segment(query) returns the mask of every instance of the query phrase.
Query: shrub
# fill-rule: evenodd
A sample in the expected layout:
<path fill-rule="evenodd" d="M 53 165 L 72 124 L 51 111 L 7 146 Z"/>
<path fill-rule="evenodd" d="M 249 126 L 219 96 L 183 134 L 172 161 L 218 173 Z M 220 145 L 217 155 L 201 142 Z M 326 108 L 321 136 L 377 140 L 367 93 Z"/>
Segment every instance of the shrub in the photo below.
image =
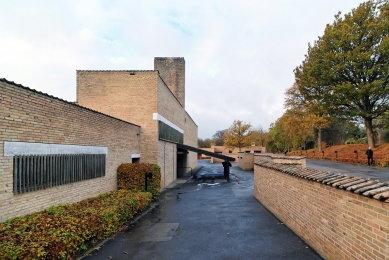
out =
<path fill-rule="evenodd" d="M 383 138 L 385 142 L 385 143 L 389 143 L 389 130 L 385 130 L 383 133 Z"/>
<path fill-rule="evenodd" d="M 357 143 L 357 139 L 356 141 L 353 137 L 350 138 L 345 141 L 345 144 L 356 144 Z"/>
<path fill-rule="evenodd" d="M 0 259 L 69 259 L 80 251 L 87 248 L 87 244 L 107 237 L 118 230 L 123 224 L 134 216 L 138 212 L 146 209 L 151 200 L 151 194 L 143 192 L 138 193 L 122 190 L 103 194 L 97 197 L 89 199 L 73 204 L 55 206 L 43 211 L 21 217 L 14 218 L 0 224 Z"/>
<path fill-rule="evenodd" d="M 362 138 L 361 138 L 357 140 L 357 143 L 360 144 L 367 144 L 368 142 L 366 137 Z"/>
<path fill-rule="evenodd" d="M 152 178 L 148 180 L 147 192 L 151 192 L 154 199 L 158 198 L 160 191 L 160 181 L 161 177 L 160 168 L 157 164 L 142 163 L 138 164 L 130 163 L 125 163 L 120 165 L 117 171 L 118 189 L 123 189 L 135 191 L 145 191 L 145 174 L 152 173 Z"/>

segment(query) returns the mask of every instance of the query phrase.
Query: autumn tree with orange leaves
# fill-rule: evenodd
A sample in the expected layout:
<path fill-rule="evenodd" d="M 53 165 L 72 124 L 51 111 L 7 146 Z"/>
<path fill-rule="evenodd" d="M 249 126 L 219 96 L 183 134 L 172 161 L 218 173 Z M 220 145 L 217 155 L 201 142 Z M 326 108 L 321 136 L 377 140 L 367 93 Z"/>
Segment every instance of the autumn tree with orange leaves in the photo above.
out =
<path fill-rule="evenodd" d="M 249 136 L 251 128 L 251 124 L 250 123 L 246 123 L 240 120 L 234 120 L 233 124 L 227 130 L 224 135 L 224 145 L 231 148 L 238 147 L 240 152 L 242 147 L 246 147 L 250 145 L 250 140 Z"/>
<path fill-rule="evenodd" d="M 328 112 L 328 107 L 314 100 L 306 100 L 300 92 L 298 85 L 296 83 L 284 93 L 286 96 L 284 106 L 287 109 L 284 115 L 287 118 L 284 126 L 289 134 L 295 136 L 295 142 L 303 142 L 304 146 L 310 137 L 314 135 L 314 130 L 317 130 L 318 148 L 321 152 L 322 147 L 321 146 L 322 141 L 321 138 L 321 131 L 330 125 L 331 119 Z"/>

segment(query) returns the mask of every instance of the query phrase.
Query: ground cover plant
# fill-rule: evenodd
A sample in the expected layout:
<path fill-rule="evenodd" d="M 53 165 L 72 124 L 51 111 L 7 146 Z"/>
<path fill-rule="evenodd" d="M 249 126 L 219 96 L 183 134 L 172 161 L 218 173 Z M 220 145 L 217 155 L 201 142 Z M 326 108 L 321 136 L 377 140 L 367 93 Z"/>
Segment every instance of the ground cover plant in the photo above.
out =
<path fill-rule="evenodd" d="M 76 203 L 56 206 L 39 212 L 21 217 L 17 217 L 0 224 L 0 259 L 70 259 L 81 250 L 87 249 L 88 244 L 104 239 L 118 230 L 137 213 L 146 209 L 152 199 L 152 194 L 148 192 L 135 192 L 127 190 L 119 190 L 102 194 L 97 197 L 84 200 Z"/>
<path fill-rule="evenodd" d="M 348 144 L 344 145 L 338 145 L 324 148 L 321 152 L 318 148 L 306 150 L 299 150 L 293 151 L 288 153 L 288 155 L 301 155 L 311 159 L 319 159 L 335 161 L 349 163 L 367 165 L 367 157 L 365 153 L 368 148 L 368 144 Z M 373 148 L 374 155 L 373 156 L 374 162 L 374 166 L 386 167 L 389 166 L 389 144 L 380 144 Z"/>

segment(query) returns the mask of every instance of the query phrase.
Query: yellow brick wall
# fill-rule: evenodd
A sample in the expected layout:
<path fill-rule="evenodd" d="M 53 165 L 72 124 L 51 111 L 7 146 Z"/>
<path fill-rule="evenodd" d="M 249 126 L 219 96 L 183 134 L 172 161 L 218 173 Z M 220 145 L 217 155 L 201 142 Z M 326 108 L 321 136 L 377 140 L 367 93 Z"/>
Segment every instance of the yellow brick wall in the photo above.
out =
<path fill-rule="evenodd" d="M 169 142 L 161 141 L 161 139 L 158 143 L 158 149 L 159 151 L 158 156 L 158 160 L 157 164 L 160 166 L 161 170 L 161 188 L 162 188 L 168 185 L 177 179 L 177 148 L 175 144 Z"/>
<path fill-rule="evenodd" d="M 161 175 L 165 177 L 161 184 L 167 185 L 176 179 L 177 175 L 176 168 L 169 167 L 162 167 L 161 163 L 167 165 L 165 161 L 167 154 L 161 154 L 161 141 L 158 140 L 158 121 L 153 120 L 153 113 L 157 113 L 171 122 L 184 131 L 184 143 L 193 146 L 197 146 L 197 127 L 193 121 L 189 116 L 179 101 L 156 71 L 77 71 L 77 103 L 81 105 L 141 126 L 140 145 L 140 162 L 157 163 L 161 168 Z M 197 165 L 197 155 L 191 152 L 188 156 L 187 165 L 193 168 Z M 177 161 L 169 160 L 169 163 L 175 162 L 175 167 L 177 166 Z M 170 157 L 177 157 L 176 155 L 169 154 Z M 162 147 L 166 146 L 165 142 L 162 142 Z M 169 169 L 165 173 L 163 169 Z M 170 149 L 171 144 L 167 143 Z"/>
<path fill-rule="evenodd" d="M 95 110 L 141 126 L 141 132 L 140 163 L 156 163 L 158 151 L 158 122 L 153 120 L 152 116 L 158 109 L 158 83 L 159 77 L 157 71 L 77 71 L 77 102 L 78 104 Z"/>
<path fill-rule="evenodd" d="M 136 132 L 138 126 L 81 107 L 11 83 L 2 81 L 0 85 L 0 209 L 0 223 L 12 217 L 23 215 L 37 211 L 62 203 L 70 203 L 82 200 L 108 191 L 115 190 L 117 186 L 116 175 L 118 166 L 122 163 L 131 161 L 131 154 L 139 154 L 139 141 Z M 94 179 L 28 193 L 13 195 L 13 174 L 12 157 L 4 155 L 4 141 L 28 142 L 52 144 L 99 146 L 108 147 L 106 177 Z"/>
<path fill-rule="evenodd" d="M 186 111 L 185 113 L 185 124 L 184 129 L 185 133 L 184 140 L 184 144 L 187 145 L 194 147 L 198 147 L 198 127 L 190 116 Z M 192 169 L 196 167 L 198 163 L 197 153 L 191 152 L 189 152 L 188 157 L 187 163 L 186 167 L 191 167 Z"/>
<path fill-rule="evenodd" d="M 254 165 L 254 196 L 279 219 L 288 226 L 327 259 L 389 259 L 389 204 L 327 185 L 293 176 L 271 169 Z"/>
<path fill-rule="evenodd" d="M 185 61 L 183 57 L 155 57 L 154 60 L 154 70 L 158 70 L 161 77 L 174 95 L 182 106 L 185 108 Z"/>
<path fill-rule="evenodd" d="M 158 112 L 158 113 L 184 131 L 185 123 L 185 110 L 171 91 L 166 85 L 160 77 L 158 79 L 158 109 L 154 112 Z"/>
<path fill-rule="evenodd" d="M 254 155 L 253 153 L 249 153 L 242 152 L 238 153 L 238 167 L 243 170 L 247 170 L 252 171 L 254 166 L 253 165 L 254 159 Z"/>
<path fill-rule="evenodd" d="M 160 78 L 158 88 L 158 113 L 171 122 L 184 131 L 184 144 L 195 147 L 197 147 L 197 142 L 198 130 L 197 126 L 189 115 L 184 109 L 177 99 L 171 91 Z M 189 171 L 191 167 L 192 169 L 197 166 L 197 154 L 193 152 L 188 152 L 186 164 L 182 167 L 189 167 L 185 169 L 181 169 L 182 172 L 184 170 Z M 175 169 L 174 172 L 168 171 L 165 173 L 166 179 L 164 183 L 168 184 L 176 179 L 177 175 L 177 171 Z M 162 161 L 162 155 L 159 156 L 159 161 Z M 175 160 L 175 165 L 177 165 L 177 160 Z M 170 167 L 166 168 L 170 170 Z"/>

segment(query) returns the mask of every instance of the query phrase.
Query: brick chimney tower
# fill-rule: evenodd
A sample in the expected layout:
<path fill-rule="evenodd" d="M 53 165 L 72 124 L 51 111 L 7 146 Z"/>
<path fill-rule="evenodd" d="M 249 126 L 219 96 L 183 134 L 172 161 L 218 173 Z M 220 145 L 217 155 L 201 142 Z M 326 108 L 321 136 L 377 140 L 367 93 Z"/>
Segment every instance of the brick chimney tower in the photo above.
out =
<path fill-rule="evenodd" d="M 185 61 L 183 57 L 154 57 L 154 70 L 158 70 L 160 76 L 179 101 L 181 105 L 185 108 Z"/>

